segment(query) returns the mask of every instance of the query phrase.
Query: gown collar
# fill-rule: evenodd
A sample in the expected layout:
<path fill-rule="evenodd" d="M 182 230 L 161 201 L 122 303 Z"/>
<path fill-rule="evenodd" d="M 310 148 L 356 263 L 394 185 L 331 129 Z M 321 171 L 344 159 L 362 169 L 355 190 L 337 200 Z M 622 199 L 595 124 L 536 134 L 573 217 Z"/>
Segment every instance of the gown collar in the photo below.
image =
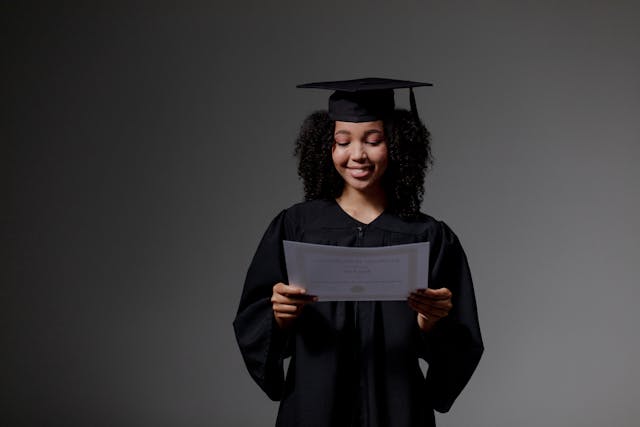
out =
<path fill-rule="evenodd" d="M 373 228 L 402 233 L 407 233 L 407 223 L 399 217 L 385 210 L 372 221 L 367 224 L 361 222 L 354 218 L 345 211 L 342 208 L 335 200 L 330 200 L 329 203 L 332 211 L 330 226 L 334 226 L 337 228 L 343 228 L 360 227 Z"/>

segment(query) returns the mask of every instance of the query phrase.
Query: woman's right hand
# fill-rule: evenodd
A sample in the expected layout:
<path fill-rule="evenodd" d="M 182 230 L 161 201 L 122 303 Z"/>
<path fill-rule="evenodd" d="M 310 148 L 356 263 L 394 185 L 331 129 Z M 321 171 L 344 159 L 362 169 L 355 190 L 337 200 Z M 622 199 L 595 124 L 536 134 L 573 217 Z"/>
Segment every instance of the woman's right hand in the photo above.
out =
<path fill-rule="evenodd" d="M 306 290 L 302 288 L 285 284 L 280 282 L 273 286 L 273 293 L 271 298 L 272 306 L 276 322 L 280 328 L 288 328 L 291 324 L 300 314 L 304 306 L 309 303 L 317 301 L 317 297 L 306 294 Z"/>

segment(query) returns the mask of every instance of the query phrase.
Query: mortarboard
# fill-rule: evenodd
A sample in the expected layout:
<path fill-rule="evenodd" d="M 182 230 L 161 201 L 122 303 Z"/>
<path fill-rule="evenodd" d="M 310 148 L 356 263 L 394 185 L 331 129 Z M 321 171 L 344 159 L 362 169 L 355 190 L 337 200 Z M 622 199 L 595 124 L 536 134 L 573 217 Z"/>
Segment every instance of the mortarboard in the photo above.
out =
<path fill-rule="evenodd" d="M 410 88 L 410 96 L 411 111 L 417 117 L 417 109 L 412 87 L 432 86 L 431 83 L 418 82 L 381 78 L 362 78 L 360 79 L 310 83 L 298 85 L 297 88 L 312 88 L 334 90 L 329 99 L 329 114 L 332 120 L 352 122 L 363 122 L 383 119 L 394 110 L 395 106 L 393 89 Z"/>

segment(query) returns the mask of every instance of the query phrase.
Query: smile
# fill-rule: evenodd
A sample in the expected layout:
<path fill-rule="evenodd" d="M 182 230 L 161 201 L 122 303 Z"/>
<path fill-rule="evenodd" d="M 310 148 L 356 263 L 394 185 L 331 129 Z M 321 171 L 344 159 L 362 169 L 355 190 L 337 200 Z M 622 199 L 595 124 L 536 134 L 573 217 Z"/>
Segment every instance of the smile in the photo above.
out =
<path fill-rule="evenodd" d="M 366 167 L 356 167 L 358 168 L 351 167 L 347 167 L 347 169 L 352 177 L 357 178 L 364 178 L 370 175 L 372 172 L 374 168 L 373 166 L 368 166 Z"/>

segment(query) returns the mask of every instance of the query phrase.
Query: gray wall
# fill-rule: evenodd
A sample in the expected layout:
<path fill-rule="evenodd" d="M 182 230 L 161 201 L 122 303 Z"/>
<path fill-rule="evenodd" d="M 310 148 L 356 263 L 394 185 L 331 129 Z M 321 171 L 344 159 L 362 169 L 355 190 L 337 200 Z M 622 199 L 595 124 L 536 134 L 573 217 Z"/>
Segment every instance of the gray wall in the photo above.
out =
<path fill-rule="evenodd" d="M 443 1 L 397 2 L 241 2 L 54 5 L 2 4 L 4 55 L 2 150 L 3 203 L 0 413 L 3 425 L 184 426 L 261 426 L 273 424 L 276 408 L 251 381 L 242 363 L 231 328 L 247 264 L 267 223 L 281 209 L 302 199 L 291 146 L 304 115 L 326 105 L 326 93 L 295 90 L 297 82 L 375 76 L 434 81 L 435 88 L 416 90 L 420 112 L 432 132 L 436 165 L 429 179 L 424 211 L 448 222 L 462 238 L 474 275 L 486 352 L 474 377 L 449 414 L 438 416 L 439 426 L 633 426 L 640 417 L 640 347 L 639 320 L 640 210 L 640 8 L 635 2 L 481 2 Z M 406 93 L 397 102 L 407 106 Z"/>

